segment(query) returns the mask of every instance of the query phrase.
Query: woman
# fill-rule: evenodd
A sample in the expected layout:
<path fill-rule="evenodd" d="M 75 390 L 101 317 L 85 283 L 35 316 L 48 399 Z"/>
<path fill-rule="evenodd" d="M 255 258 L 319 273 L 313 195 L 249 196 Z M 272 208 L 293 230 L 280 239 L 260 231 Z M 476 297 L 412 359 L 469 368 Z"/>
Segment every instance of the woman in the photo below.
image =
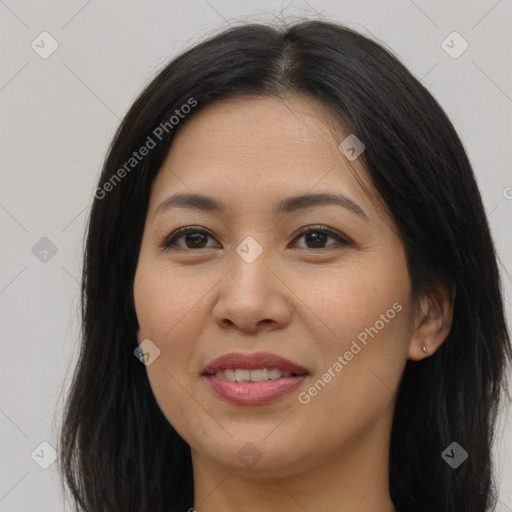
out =
<path fill-rule="evenodd" d="M 397 59 L 375 42 L 334 23 L 310 21 L 283 30 L 256 24 L 230 29 L 192 48 L 169 63 L 134 102 L 115 136 L 97 188 L 89 222 L 82 291 L 83 344 L 64 419 L 60 450 L 61 471 L 77 505 L 86 511 L 239 511 L 280 510 L 478 512 L 490 511 L 496 494 L 492 484 L 491 448 L 497 411 L 512 353 L 505 321 L 496 257 L 479 191 L 461 142 L 440 106 Z"/>

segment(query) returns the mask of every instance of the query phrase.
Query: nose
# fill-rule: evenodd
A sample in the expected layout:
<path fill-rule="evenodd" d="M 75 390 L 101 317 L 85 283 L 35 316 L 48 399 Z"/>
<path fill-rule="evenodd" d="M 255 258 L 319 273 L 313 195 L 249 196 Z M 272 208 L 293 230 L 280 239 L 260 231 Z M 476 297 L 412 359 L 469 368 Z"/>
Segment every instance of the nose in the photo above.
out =
<path fill-rule="evenodd" d="M 269 331 L 282 328 L 289 324 L 292 312 L 292 294 L 285 281 L 271 265 L 264 251 L 259 257 L 250 263 L 235 253 L 230 263 L 232 267 L 218 285 L 218 294 L 212 313 L 214 321 L 222 328 L 236 328 L 245 332 L 252 333 L 262 329 Z"/>

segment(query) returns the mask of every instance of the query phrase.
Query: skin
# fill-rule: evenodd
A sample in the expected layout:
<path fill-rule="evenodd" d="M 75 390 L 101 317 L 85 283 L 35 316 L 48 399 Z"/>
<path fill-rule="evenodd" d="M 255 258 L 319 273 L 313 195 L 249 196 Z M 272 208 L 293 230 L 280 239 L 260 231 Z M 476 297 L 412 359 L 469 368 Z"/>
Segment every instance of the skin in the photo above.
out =
<path fill-rule="evenodd" d="M 396 393 L 407 359 L 418 360 L 433 354 L 449 333 L 453 308 L 451 291 L 440 282 L 429 296 L 421 296 L 419 311 L 414 311 L 403 245 L 388 214 L 373 203 L 349 169 L 354 168 L 370 189 L 361 158 L 349 163 L 337 146 L 350 133 L 332 129 L 326 108 L 316 100 L 295 95 L 283 98 L 245 97 L 212 103 L 182 123 L 164 164 L 153 183 L 134 286 L 134 297 L 139 326 L 138 343 L 149 338 L 162 352 L 146 369 L 152 390 L 164 415 L 191 447 L 195 490 L 194 508 L 201 512 L 259 511 L 394 512 L 388 489 L 389 440 Z M 250 352 L 267 351 L 286 357 L 308 369 L 309 375 L 299 389 L 267 405 L 252 406 L 228 404 L 211 391 L 200 371 L 214 358 L 232 351 Z M 297 394 L 308 390 L 350 347 L 364 329 L 374 325 L 396 302 L 402 307 L 355 356 L 306 404 L 300 402 Z M 338 205 L 324 205 L 275 216 L 271 210 L 276 201 L 289 196 L 316 192 L 342 193 L 363 208 L 367 220 Z M 156 214 L 157 208 L 171 193 L 203 193 L 226 203 L 227 211 L 213 212 L 174 207 Z M 175 248 L 162 249 L 160 242 L 184 225 L 197 227 L 209 233 L 196 241 L 182 237 Z M 347 245 L 328 235 L 316 246 L 310 235 L 296 234 L 304 226 L 329 227 L 351 241 Z M 247 236 L 252 236 L 264 251 L 250 264 L 235 250 Z M 249 441 L 260 458 L 249 468 L 236 455 Z M 429 353 L 422 352 L 422 339 Z"/>

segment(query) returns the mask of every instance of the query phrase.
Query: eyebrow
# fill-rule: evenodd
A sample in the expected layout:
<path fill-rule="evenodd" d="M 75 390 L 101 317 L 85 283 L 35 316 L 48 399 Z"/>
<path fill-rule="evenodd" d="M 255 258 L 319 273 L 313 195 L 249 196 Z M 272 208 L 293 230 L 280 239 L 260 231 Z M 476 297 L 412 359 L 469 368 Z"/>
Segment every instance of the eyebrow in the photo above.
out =
<path fill-rule="evenodd" d="M 350 198 L 342 195 L 327 193 L 318 193 L 314 194 L 306 194 L 285 198 L 275 205 L 272 211 L 275 216 L 287 214 L 298 210 L 320 206 L 331 205 L 341 206 L 364 219 L 368 221 L 368 217 L 360 206 Z M 164 200 L 156 209 L 154 216 L 172 208 L 182 208 L 197 209 L 202 211 L 221 212 L 226 210 L 226 204 L 210 196 L 199 194 L 191 194 L 179 193 L 171 196 Z"/>

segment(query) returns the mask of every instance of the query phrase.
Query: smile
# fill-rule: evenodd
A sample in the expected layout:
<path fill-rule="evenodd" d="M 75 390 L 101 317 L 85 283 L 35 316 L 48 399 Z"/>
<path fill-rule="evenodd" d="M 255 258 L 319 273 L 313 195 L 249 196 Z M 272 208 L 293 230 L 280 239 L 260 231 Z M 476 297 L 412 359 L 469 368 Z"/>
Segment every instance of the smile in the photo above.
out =
<path fill-rule="evenodd" d="M 262 352 L 253 354 L 233 353 L 224 355 L 214 360 L 202 371 L 201 376 L 206 379 L 210 389 L 219 398 L 232 404 L 239 405 L 264 405 L 274 401 L 286 395 L 300 385 L 309 374 L 305 368 L 289 360 L 277 355 Z"/>
<path fill-rule="evenodd" d="M 215 372 L 216 377 L 234 382 L 260 382 L 270 380 L 277 380 L 277 379 L 290 377 L 294 374 L 286 370 L 282 370 L 278 368 L 265 368 L 261 369 L 252 370 L 246 369 L 228 369 Z"/>

